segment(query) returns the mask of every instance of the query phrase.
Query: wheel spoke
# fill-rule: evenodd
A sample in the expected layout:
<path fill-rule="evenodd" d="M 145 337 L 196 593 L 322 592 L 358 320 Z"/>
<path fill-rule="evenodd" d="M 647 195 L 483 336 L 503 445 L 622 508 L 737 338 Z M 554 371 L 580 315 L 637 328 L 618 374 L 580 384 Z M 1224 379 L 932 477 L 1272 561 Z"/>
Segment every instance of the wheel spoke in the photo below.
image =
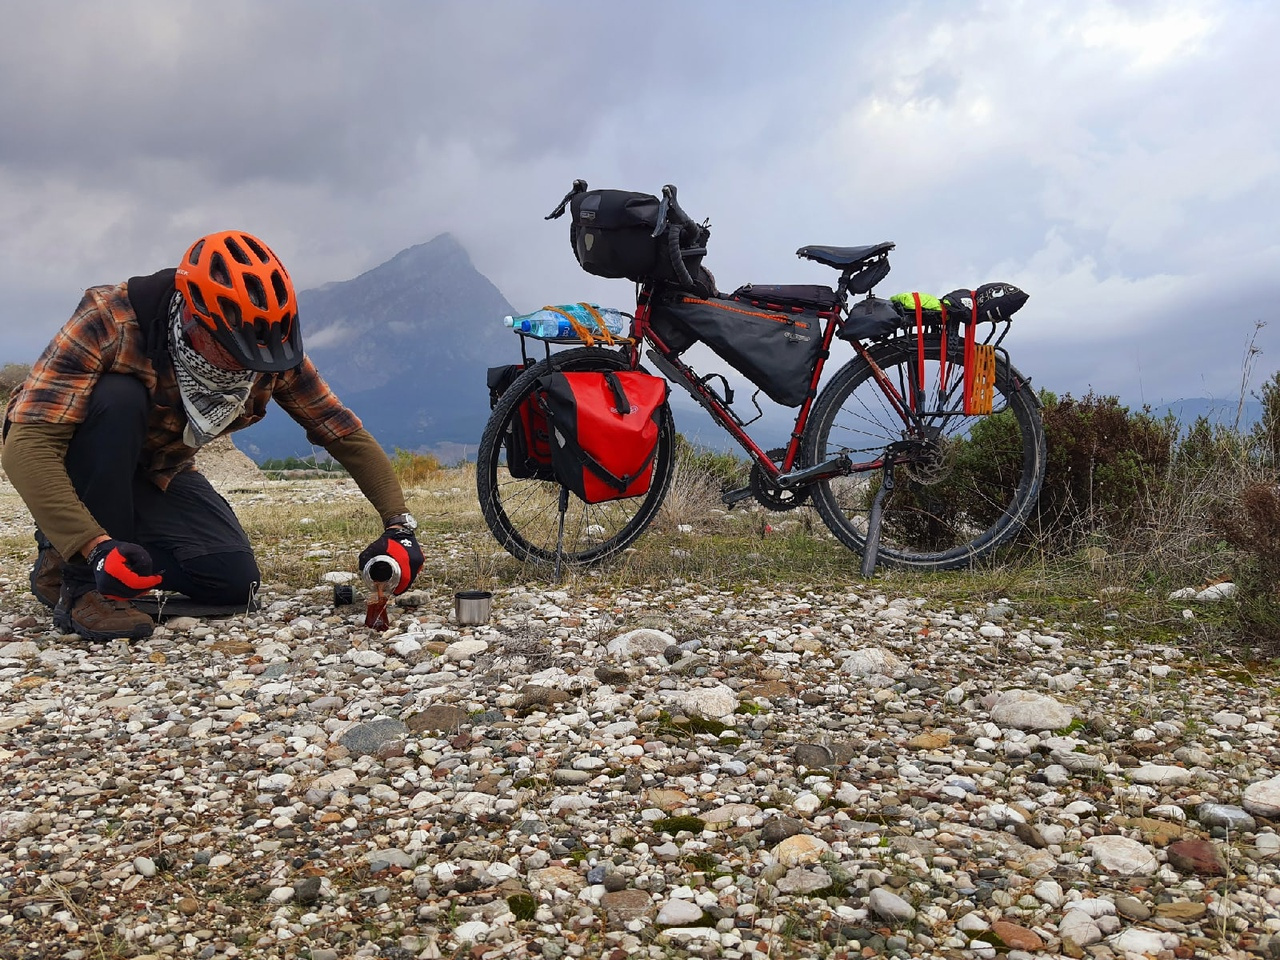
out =
<path fill-rule="evenodd" d="M 945 381 L 941 379 L 940 344 L 926 342 L 925 406 L 903 422 L 870 367 L 859 359 L 836 375 L 816 404 L 808 448 L 816 463 L 842 451 L 862 460 L 875 459 L 894 443 L 894 490 L 886 500 L 878 553 L 886 562 L 928 568 L 959 566 L 993 549 L 1019 529 L 1038 494 L 1044 463 L 1043 432 L 1033 398 L 1012 388 L 1017 379 L 1002 360 L 997 366 L 997 403 L 989 416 L 968 416 L 963 413 L 963 370 L 958 349 L 949 355 Z M 839 539 L 858 551 L 864 547 L 870 508 L 882 481 L 879 470 L 823 482 L 815 492 L 815 506 Z M 910 399 L 919 376 L 915 336 L 876 346 L 871 355 L 890 383 Z"/>

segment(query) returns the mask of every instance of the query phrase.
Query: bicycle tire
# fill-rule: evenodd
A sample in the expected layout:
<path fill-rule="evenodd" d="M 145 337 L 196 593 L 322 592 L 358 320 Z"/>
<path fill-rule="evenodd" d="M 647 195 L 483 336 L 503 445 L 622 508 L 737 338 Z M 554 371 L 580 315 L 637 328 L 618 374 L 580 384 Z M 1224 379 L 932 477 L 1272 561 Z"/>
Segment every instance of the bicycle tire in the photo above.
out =
<path fill-rule="evenodd" d="M 499 399 L 483 432 L 477 456 L 477 489 L 483 517 L 495 539 L 519 561 L 539 565 L 555 565 L 558 556 L 566 564 L 581 566 L 595 564 L 612 557 L 632 544 L 654 519 L 669 489 L 675 462 L 675 427 L 668 404 L 661 406 L 658 445 L 649 492 L 640 497 L 588 504 L 571 495 L 565 517 L 563 552 L 556 554 L 561 484 L 552 480 L 512 478 L 505 468 L 503 442 L 518 407 L 535 392 L 539 378 L 552 371 L 595 371 L 631 369 L 626 357 L 618 352 L 597 348 L 576 348 L 556 353 L 523 372 Z"/>
<path fill-rule="evenodd" d="M 886 498 L 877 557 L 884 565 L 921 570 L 943 570 L 969 566 L 1015 536 L 1032 512 L 1039 495 L 1046 464 L 1046 445 L 1039 403 L 1028 381 L 1001 355 L 997 355 L 994 412 L 986 417 L 964 415 L 961 406 L 962 346 L 957 342 L 947 351 L 950 368 L 936 408 L 941 413 L 927 422 L 941 436 L 917 462 L 894 467 L 894 490 Z M 810 463 L 821 463 L 843 451 L 856 463 L 877 459 L 888 443 L 908 435 L 865 359 L 860 356 L 842 367 L 816 400 L 805 443 Z M 860 554 L 865 550 L 867 515 L 883 477 L 880 469 L 822 481 L 813 488 L 813 502 L 825 524 L 842 543 Z M 911 334 L 873 347 L 869 355 L 902 393 L 918 363 L 917 338 Z M 941 351 L 939 339 L 926 338 L 925 357 L 936 375 Z"/>

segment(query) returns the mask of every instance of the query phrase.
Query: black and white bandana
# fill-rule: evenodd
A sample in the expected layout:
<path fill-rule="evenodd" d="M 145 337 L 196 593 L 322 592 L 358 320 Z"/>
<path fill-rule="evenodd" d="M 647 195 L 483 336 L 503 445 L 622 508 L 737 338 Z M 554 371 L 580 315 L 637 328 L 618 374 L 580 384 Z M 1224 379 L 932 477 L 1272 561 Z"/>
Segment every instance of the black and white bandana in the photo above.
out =
<path fill-rule="evenodd" d="M 189 447 L 198 448 L 222 433 L 242 412 L 257 375 L 254 371 L 225 371 L 211 364 L 187 341 L 182 332 L 183 295 L 175 291 L 169 309 L 169 347 L 188 424 L 184 430 L 183 441 Z"/>

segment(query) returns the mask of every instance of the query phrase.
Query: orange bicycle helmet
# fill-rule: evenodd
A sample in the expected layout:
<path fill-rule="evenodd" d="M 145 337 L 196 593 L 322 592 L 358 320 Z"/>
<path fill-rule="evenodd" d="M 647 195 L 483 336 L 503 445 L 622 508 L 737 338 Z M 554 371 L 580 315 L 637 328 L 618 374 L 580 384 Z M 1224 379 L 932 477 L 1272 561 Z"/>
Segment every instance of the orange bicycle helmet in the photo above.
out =
<path fill-rule="evenodd" d="M 201 237 L 188 249 L 177 269 L 175 282 L 193 316 L 206 327 L 216 340 L 248 371 L 275 372 L 288 370 L 303 362 L 303 349 L 298 320 L 296 294 L 287 270 L 271 250 L 255 236 L 239 231 L 226 231 Z"/>

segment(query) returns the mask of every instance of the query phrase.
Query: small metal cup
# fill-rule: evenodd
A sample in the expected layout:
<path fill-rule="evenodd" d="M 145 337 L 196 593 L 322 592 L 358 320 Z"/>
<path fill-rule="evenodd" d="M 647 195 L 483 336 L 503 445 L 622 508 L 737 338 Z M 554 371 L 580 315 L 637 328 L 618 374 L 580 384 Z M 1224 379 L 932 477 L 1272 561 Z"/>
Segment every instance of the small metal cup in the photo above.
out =
<path fill-rule="evenodd" d="M 455 593 L 455 614 L 458 624 L 466 626 L 476 626 L 488 623 L 491 613 L 492 593 L 488 591 L 460 591 Z"/>

